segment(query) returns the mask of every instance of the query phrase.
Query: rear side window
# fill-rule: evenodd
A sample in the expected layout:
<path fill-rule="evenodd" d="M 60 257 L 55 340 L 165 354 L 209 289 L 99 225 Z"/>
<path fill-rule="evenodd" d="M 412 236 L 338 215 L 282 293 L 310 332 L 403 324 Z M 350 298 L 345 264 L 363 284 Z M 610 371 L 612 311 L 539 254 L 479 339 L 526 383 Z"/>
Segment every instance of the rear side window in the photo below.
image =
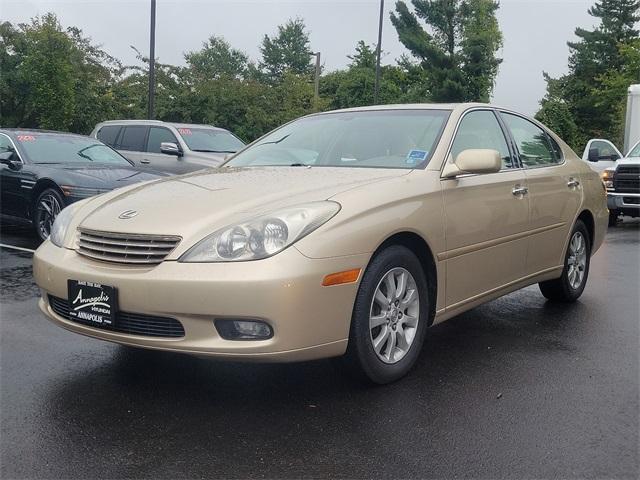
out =
<path fill-rule="evenodd" d="M 126 126 L 119 142 L 119 148 L 123 150 L 136 151 L 140 152 L 144 151 L 146 135 L 148 127 L 144 126 Z"/>
<path fill-rule="evenodd" d="M 158 127 L 150 127 L 147 145 L 147 152 L 157 153 L 161 153 L 160 145 L 164 142 L 169 142 L 178 144 L 177 140 L 173 133 L 166 128 Z"/>
<path fill-rule="evenodd" d="M 521 117 L 512 114 L 502 113 L 502 116 L 514 139 L 524 166 L 529 168 L 552 165 L 560 162 L 560 159 L 552 146 L 549 136 L 539 127 L 533 123 Z"/>
<path fill-rule="evenodd" d="M 98 132 L 96 136 L 99 140 L 108 145 L 112 147 L 116 145 L 116 140 L 121 128 L 120 126 L 103 126 Z"/>
<path fill-rule="evenodd" d="M 489 149 L 498 151 L 502 159 L 503 168 L 513 168 L 513 164 L 504 134 L 493 112 L 484 110 L 478 110 L 466 114 L 463 118 L 458 129 L 451 151 L 454 159 L 463 151 L 469 149 Z"/>

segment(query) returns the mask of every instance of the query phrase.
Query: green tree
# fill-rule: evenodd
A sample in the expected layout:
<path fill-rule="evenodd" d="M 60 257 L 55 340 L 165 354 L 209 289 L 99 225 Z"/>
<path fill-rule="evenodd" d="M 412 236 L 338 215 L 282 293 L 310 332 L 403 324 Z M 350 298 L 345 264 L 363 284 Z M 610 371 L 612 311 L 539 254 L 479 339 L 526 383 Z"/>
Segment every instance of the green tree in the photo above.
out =
<path fill-rule="evenodd" d="M 34 127 L 88 133 L 96 123 L 112 112 L 113 106 L 111 86 L 114 75 L 119 68 L 118 62 L 84 37 L 78 28 L 63 29 L 54 14 L 49 13 L 41 17 L 36 17 L 28 24 L 20 24 L 17 28 L 7 21 L 0 26 L 0 71 L 0 122 L 3 126 Z"/>
<path fill-rule="evenodd" d="M 356 46 L 355 53 L 347 56 L 350 61 L 347 69 L 335 71 L 322 76 L 320 83 L 320 94 L 328 103 L 330 109 L 354 107 L 374 104 L 375 69 L 376 63 L 376 51 L 375 46 L 370 46 L 360 40 Z M 383 104 L 403 102 L 406 76 L 399 66 L 382 66 L 380 87 L 378 103 Z"/>
<path fill-rule="evenodd" d="M 246 77 L 250 66 L 248 56 L 243 52 L 232 47 L 223 37 L 211 36 L 208 41 L 204 43 L 202 49 L 185 53 L 185 59 L 192 75 L 197 79 L 213 79 L 225 76 L 233 78 L 242 78 Z"/>
<path fill-rule="evenodd" d="M 547 95 L 540 104 L 545 111 L 545 101 L 552 98 L 562 102 L 579 131 L 572 146 L 579 151 L 590 137 L 605 137 L 620 145 L 622 141 L 623 120 L 627 87 L 632 83 L 640 81 L 640 69 L 637 58 L 639 32 L 636 25 L 640 18 L 640 0 L 598 0 L 589 10 L 589 14 L 599 20 L 599 24 L 592 30 L 578 28 L 574 31 L 579 40 L 570 43 L 569 74 L 554 80 L 547 76 Z M 549 116 L 544 111 L 538 115 Z"/>
<path fill-rule="evenodd" d="M 274 37 L 264 36 L 260 50 L 262 57 L 260 67 L 270 81 L 277 81 L 283 78 L 285 72 L 290 72 L 299 75 L 307 75 L 311 73 L 311 53 L 309 35 L 302 19 L 288 20 L 284 25 L 278 26 L 278 32 Z"/>
<path fill-rule="evenodd" d="M 426 99 L 434 101 L 488 101 L 490 97 L 501 60 L 495 56 L 502 43 L 502 37 L 495 14 L 499 6 L 498 2 L 493 0 L 412 0 L 413 12 L 404 1 L 397 1 L 395 12 L 391 14 L 391 20 L 397 31 L 400 40 L 416 60 L 416 64 L 408 65 L 413 70 L 420 69 L 424 72 L 414 72 L 413 76 L 419 78 L 425 82 L 423 90 Z M 426 28 L 421 24 L 420 20 L 424 21 Z"/>

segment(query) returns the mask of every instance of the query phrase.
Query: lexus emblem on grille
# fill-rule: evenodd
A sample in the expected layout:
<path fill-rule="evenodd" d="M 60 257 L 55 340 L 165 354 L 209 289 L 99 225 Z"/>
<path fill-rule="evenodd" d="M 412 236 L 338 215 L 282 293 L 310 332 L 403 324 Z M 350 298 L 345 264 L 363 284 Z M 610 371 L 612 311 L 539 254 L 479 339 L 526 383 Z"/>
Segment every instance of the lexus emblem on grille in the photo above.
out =
<path fill-rule="evenodd" d="M 135 210 L 124 210 L 118 217 L 118 218 L 123 219 L 129 219 L 134 217 L 139 213 Z"/>

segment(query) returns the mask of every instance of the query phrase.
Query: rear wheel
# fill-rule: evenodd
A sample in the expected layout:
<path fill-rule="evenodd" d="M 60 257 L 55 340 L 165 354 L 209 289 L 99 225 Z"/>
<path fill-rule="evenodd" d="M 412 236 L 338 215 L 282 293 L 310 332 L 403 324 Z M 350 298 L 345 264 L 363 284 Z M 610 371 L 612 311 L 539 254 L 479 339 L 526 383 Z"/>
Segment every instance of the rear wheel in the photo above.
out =
<path fill-rule="evenodd" d="M 344 359 L 351 371 L 361 378 L 374 383 L 382 384 L 394 381 L 402 377 L 411 369 L 418 357 L 423 344 L 428 322 L 429 303 L 426 277 L 418 259 L 410 250 L 402 246 L 391 246 L 377 254 L 371 262 L 364 275 L 357 295 L 353 313 L 347 352 Z"/>
<path fill-rule="evenodd" d="M 581 295 L 585 288 L 589 272 L 591 248 L 589 235 L 585 225 L 580 219 L 576 223 L 572 232 L 565 256 L 565 263 L 562 275 L 558 279 L 542 282 L 539 285 L 542 294 L 549 300 L 566 302 L 572 302 L 578 299 Z"/>
<path fill-rule="evenodd" d="M 37 198 L 33 208 L 33 223 L 35 231 L 39 238 L 43 241 L 49 236 L 53 222 L 65 205 L 62 197 L 58 191 L 52 188 L 46 188 Z"/>

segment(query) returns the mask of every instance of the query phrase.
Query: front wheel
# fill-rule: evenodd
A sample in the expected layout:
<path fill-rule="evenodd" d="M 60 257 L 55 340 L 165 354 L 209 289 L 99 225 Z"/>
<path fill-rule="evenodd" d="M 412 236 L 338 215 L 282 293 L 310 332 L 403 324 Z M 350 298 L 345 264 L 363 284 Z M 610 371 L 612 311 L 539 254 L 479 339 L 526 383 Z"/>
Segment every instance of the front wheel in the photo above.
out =
<path fill-rule="evenodd" d="M 35 231 L 42 242 L 49 236 L 56 217 L 65 206 L 63 198 L 58 191 L 52 188 L 47 188 L 38 196 L 33 208 L 33 223 Z"/>
<path fill-rule="evenodd" d="M 540 289 L 543 295 L 549 300 L 565 302 L 572 302 L 578 299 L 583 292 L 587 281 L 589 271 L 591 248 L 589 235 L 585 225 L 581 220 L 578 220 L 573 228 L 565 256 L 565 264 L 560 278 L 539 283 Z"/>
<path fill-rule="evenodd" d="M 408 248 L 401 246 L 391 246 L 378 253 L 370 263 L 364 275 L 357 294 L 353 313 L 347 352 L 344 359 L 349 369 L 359 377 L 374 383 L 383 384 L 397 380 L 406 374 L 416 362 L 423 344 L 429 316 L 429 302 L 426 276 L 417 257 Z"/>
<path fill-rule="evenodd" d="M 619 216 L 619 212 L 614 210 L 613 210 L 609 212 L 608 227 L 613 227 L 617 224 Z"/>

